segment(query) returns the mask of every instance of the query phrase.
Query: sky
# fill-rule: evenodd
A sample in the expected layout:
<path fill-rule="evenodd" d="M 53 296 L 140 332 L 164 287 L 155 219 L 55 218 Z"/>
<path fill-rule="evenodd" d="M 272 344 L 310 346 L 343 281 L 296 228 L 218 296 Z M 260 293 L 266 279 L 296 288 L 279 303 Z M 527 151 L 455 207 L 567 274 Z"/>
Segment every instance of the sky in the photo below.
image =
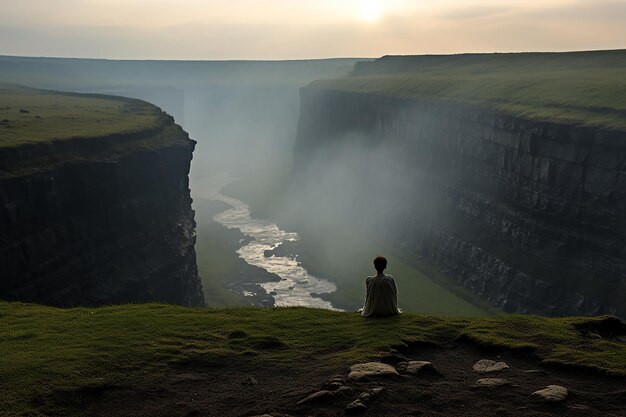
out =
<path fill-rule="evenodd" d="M 564 51 L 626 48 L 626 0 L 275 0 L 0 0 L 0 55 L 75 57 L 121 59 L 192 59 L 196 60 L 329 58 L 334 57 L 375 57 L 391 54 L 435 54 L 475 52 Z"/>

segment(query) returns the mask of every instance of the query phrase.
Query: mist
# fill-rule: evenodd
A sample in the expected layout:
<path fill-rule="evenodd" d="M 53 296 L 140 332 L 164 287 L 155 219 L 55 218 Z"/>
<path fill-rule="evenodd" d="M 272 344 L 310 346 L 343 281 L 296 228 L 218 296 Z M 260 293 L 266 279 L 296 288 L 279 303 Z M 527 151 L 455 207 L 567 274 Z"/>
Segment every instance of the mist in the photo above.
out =
<path fill-rule="evenodd" d="M 390 260 L 390 272 L 399 271 L 397 278 L 401 290 L 400 301 L 407 310 L 448 314 L 483 314 L 484 310 L 474 306 L 476 300 L 438 275 L 418 269 L 411 259 L 411 248 L 406 247 L 406 219 L 428 214 L 429 198 L 422 197 L 410 170 L 405 148 L 391 138 L 360 131 L 344 131 L 335 136 L 314 138 L 312 149 L 297 150 L 298 126 L 300 118 L 300 89 L 318 79 L 341 77 L 349 73 L 357 60 L 188 62 L 182 61 L 123 61 L 2 57 L 0 61 L 0 78 L 13 83 L 43 88 L 134 97 L 153 103 L 171 115 L 197 143 L 191 167 L 190 180 L 197 226 L 196 253 L 206 301 L 211 306 L 244 305 L 305 305 L 348 310 L 358 308 L 364 294 L 364 277 L 373 273 L 371 261 L 376 254 L 385 254 Z M 233 208 L 249 211 L 249 217 L 217 223 L 217 216 L 226 219 Z M 285 238 L 261 243 L 266 230 Z M 255 240 L 259 244 L 254 255 L 246 252 Z M 250 233 L 249 224 L 261 228 Z"/>

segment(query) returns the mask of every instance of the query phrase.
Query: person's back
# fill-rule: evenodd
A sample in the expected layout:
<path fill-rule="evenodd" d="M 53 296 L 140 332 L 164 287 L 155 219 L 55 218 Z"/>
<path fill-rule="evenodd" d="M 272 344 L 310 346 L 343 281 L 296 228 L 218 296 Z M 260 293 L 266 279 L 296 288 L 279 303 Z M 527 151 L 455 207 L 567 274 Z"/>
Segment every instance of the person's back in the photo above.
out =
<path fill-rule="evenodd" d="M 360 312 L 363 317 L 394 315 L 402 312 L 398 309 L 397 302 L 397 288 L 394 278 L 390 275 L 386 275 L 383 273 L 387 263 L 385 257 L 379 256 L 374 261 L 374 265 L 377 271 L 377 276 L 367 277 L 366 282 L 366 299 L 363 307 Z"/>

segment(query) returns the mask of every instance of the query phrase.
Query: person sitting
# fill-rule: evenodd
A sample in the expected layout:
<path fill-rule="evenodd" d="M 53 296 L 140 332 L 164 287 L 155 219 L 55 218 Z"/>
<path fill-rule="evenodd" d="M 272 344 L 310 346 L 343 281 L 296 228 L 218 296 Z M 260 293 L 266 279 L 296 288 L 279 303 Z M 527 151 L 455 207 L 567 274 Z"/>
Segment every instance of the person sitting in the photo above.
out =
<path fill-rule="evenodd" d="M 358 310 L 362 317 L 384 316 L 400 314 L 401 312 L 397 305 L 397 288 L 394 278 L 390 275 L 386 275 L 383 273 L 387 265 L 387 261 L 385 257 L 381 256 L 377 256 L 373 262 L 378 275 L 366 277 L 366 297 L 364 305 L 362 309 Z"/>

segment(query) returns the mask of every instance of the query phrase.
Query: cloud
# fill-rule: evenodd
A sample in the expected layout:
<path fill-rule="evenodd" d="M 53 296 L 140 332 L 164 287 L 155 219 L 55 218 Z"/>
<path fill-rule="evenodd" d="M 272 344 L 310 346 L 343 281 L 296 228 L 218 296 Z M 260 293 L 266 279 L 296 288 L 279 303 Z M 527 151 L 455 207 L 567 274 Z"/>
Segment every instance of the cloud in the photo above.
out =
<path fill-rule="evenodd" d="M 439 15 L 440 18 L 445 19 L 457 20 L 474 19 L 486 17 L 491 17 L 491 16 L 503 13 L 510 12 L 511 8 L 495 6 L 477 6 L 473 7 L 468 7 L 446 11 L 445 11 Z"/>
<path fill-rule="evenodd" d="M 342 20 L 312 21 L 305 17 L 288 21 L 268 19 L 234 21 L 215 16 L 200 22 L 186 23 L 174 19 L 170 25 L 137 26 L 130 23 L 93 25 L 88 22 L 68 23 L 55 19 L 42 23 L 23 23 L 19 19 L 10 24 L 0 18 L 0 54 L 19 55 L 140 59 L 288 59 L 348 56 L 373 57 L 388 54 L 408 54 L 513 51 L 548 51 L 594 49 L 616 49 L 626 47 L 626 1 L 602 0 L 591 2 L 558 0 L 539 6 L 512 0 L 498 3 L 484 1 L 483 6 L 454 8 L 460 3 L 450 1 L 428 9 L 410 10 L 405 13 L 390 12 L 377 22 L 368 24 L 346 17 Z M 77 0 L 62 0 L 66 6 Z M 21 6 L 19 10 L 24 14 L 27 9 Z"/>

